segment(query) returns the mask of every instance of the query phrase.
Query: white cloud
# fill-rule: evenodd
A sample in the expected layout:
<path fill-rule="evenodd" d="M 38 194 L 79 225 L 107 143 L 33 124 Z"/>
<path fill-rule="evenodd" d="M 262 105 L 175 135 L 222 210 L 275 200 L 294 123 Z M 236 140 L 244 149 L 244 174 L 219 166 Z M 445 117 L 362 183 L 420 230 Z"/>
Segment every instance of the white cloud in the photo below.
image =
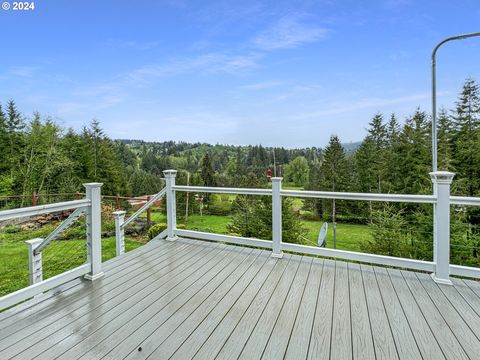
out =
<path fill-rule="evenodd" d="M 326 29 L 315 25 L 311 25 L 301 22 L 300 16 L 295 15 L 293 16 L 287 16 L 282 18 L 276 23 L 265 31 L 259 34 L 253 41 L 253 45 L 258 49 L 266 51 L 281 49 L 295 48 L 304 44 L 314 42 L 324 37 L 327 32 Z"/>
<path fill-rule="evenodd" d="M 292 119 L 304 119 L 315 118 L 327 115 L 341 114 L 363 109 L 368 109 L 372 108 L 376 110 L 379 110 L 384 107 L 398 104 L 416 102 L 422 101 L 430 98 L 430 93 L 418 93 L 420 94 L 410 95 L 387 99 L 383 98 L 365 98 L 348 104 L 338 103 L 327 109 L 323 110 L 300 114 L 292 116 Z"/>
<path fill-rule="evenodd" d="M 125 49 L 130 49 L 143 51 L 144 50 L 150 50 L 155 48 L 159 46 L 160 43 L 157 41 L 148 41 L 144 42 L 131 40 L 117 39 L 110 39 L 103 43 L 103 45 L 110 47 Z"/>
<path fill-rule="evenodd" d="M 29 66 L 15 66 L 10 68 L 9 73 L 16 76 L 25 77 L 29 77 L 33 76 L 35 71 L 36 71 L 37 67 Z"/>
<path fill-rule="evenodd" d="M 220 53 L 211 53 L 193 57 L 174 60 L 168 63 L 159 65 L 147 66 L 136 69 L 127 74 L 125 78 L 130 81 L 137 82 L 143 82 L 147 81 L 151 78 L 155 78 L 175 75 L 192 72 L 211 73 L 216 73 L 220 72 L 229 73 L 235 73 L 249 70 L 258 66 L 257 61 L 259 55 L 254 53 L 242 55 L 231 55 Z"/>
<path fill-rule="evenodd" d="M 282 83 L 283 82 L 275 81 L 268 81 L 264 82 L 260 82 L 252 84 L 248 84 L 240 87 L 243 89 L 252 90 L 259 90 L 272 88 L 280 86 Z"/>

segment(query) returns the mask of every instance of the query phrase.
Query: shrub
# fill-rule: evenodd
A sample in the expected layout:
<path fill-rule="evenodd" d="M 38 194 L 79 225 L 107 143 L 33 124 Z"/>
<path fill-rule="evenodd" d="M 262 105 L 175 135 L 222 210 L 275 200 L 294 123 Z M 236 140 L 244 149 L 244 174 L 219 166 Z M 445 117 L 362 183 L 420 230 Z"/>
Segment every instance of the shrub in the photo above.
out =
<path fill-rule="evenodd" d="M 11 224 L 13 225 L 8 225 L 4 228 L 4 232 L 7 233 L 11 234 L 20 232 L 21 231 L 21 227 L 18 225 Z"/>
<path fill-rule="evenodd" d="M 166 229 L 167 229 L 167 224 L 165 223 L 159 223 L 150 227 L 148 231 L 148 238 L 151 239 L 155 238 L 157 236 Z"/>
<path fill-rule="evenodd" d="M 156 224 L 150 227 L 148 231 L 148 238 L 151 239 L 155 238 L 157 236 L 166 229 L 167 229 L 167 224 L 165 223 L 158 223 L 160 224 Z M 177 229 L 184 229 L 187 227 L 183 224 L 177 224 Z"/>

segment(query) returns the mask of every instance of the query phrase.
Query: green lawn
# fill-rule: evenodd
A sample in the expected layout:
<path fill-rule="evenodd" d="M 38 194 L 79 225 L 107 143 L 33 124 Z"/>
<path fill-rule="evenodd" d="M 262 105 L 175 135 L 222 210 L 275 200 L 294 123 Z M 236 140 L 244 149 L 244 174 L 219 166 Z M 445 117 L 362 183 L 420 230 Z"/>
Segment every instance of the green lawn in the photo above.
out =
<path fill-rule="evenodd" d="M 337 249 L 355 251 L 361 251 L 360 247 L 362 242 L 371 239 L 371 231 L 367 225 L 350 224 L 342 223 L 337 223 L 337 227 L 336 231 L 337 235 Z M 309 231 L 307 235 L 308 241 L 306 241 L 306 245 L 316 246 L 319 232 L 323 222 L 319 221 L 311 221 L 303 220 L 302 222 L 305 227 L 309 229 Z M 329 223 L 329 226 L 327 234 L 327 248 L 333 248 L 333 224 Z"/>
<path fill-rule="evenodd" d="M 337 249 L 356 251 L 360 251 L 360 244 L 365 241 L 371 238 L 371 233 L 368 225 L 362 225 L 341 223 L 337 223 Z M 199 215 L 191 215 L 186 225 L 186 229 L 224 234 L 228 234 L 227 226 L 230 222 L 230 217 L 224 216 L 205 215 L 202 217 Z M 302 220 L 302 225 L 309 230 L 306 236 L 305 245 L 316 246 L 319 232 L 323 222 L 321 221 Z M 330 222 L 327 234 L 327 248 L 333 248 L 333 226 Z M 152 220 L 159 222 L 166 222 L 165 216 L 160 213 L 152 213 Z M 184 223 L 180 221 L 178 223 Z"/>

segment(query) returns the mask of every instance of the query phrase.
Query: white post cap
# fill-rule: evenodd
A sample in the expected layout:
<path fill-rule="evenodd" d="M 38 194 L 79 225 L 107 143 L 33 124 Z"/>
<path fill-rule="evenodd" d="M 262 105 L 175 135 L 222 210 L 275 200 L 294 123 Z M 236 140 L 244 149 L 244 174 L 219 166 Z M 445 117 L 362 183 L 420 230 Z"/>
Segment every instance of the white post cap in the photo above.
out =
<path fill-rule="evenodd" d="M 430 174 L 432 182 L 440 184 L 451 184 L 453 179 L 455 175 L 455 173 L 446 171 L 438 171 L 434 172 L 430 172 Z"/>
<path fill-rule="evenodd" d="M 164 170 L 163 173 L 166 178 L 173 177 L 175 177 L 177 172 L 177 170 L 169 169 L 171 170 Z"/>

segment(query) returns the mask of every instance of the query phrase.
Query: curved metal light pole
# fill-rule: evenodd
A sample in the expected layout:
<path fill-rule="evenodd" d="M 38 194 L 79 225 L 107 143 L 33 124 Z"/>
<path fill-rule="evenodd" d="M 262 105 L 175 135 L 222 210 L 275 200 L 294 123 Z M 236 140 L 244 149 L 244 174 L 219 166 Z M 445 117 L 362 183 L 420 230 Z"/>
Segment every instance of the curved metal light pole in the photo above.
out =
<path fill-rule="evenodd" d="M 437 132 L 436 109 L 436 54 L 438 49 L 444 44 L 451 41 L 464 39 L 472 37 L 480 36 L 480 32 L 475 32 L 477 33 L 472 33 L 455 36 L 447 38 L 442 41 L 435 46 L 432 52 L 432 170 L 433 172 L 437 171 Z"/>

